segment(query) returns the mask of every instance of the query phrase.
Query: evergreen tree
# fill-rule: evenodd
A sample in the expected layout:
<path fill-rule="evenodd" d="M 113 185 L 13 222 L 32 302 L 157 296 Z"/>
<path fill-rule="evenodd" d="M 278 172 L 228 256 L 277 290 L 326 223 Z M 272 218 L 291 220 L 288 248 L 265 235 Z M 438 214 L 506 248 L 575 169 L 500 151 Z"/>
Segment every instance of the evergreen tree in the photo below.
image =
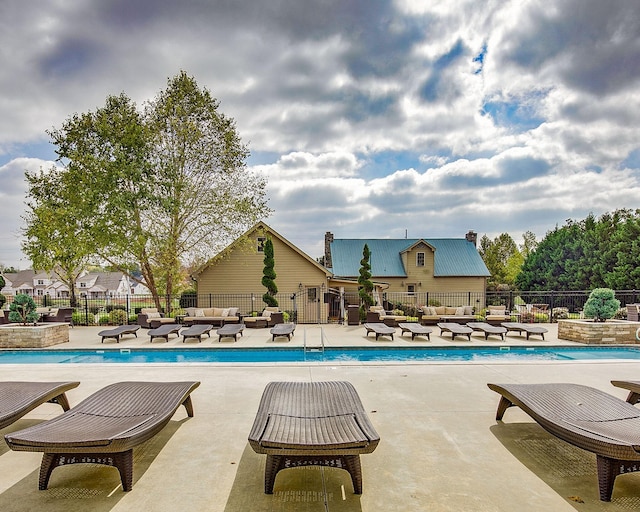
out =
<path fill-rule="evenodd" d="M 267 288 L 267 292 L 262 297 L 263 301 L 270 307 L 278 307 L 278 302 L 275 296 L 278 291 L 275 281 L 276 275 L 274 268 L 275 264 L 273 243 L 271 239 L 267 238 L 264 245 L 264 265 L 262 281 L 262 285 Z"/>
<path fill-rule="evenodd" d="M 371 269 L 370 262 L 371 254 L 367 244 L 365 244 L 363 248 L 363 257 L 360 262 L 361 267 L 360 267 L 358 280 L 359 288 L 359 295 L 361 303 L 360 312 L 360 317 L 362 321 L 366 318 L 366 313 L 373 304 L 373 299 L 372 295 L 373 289 L 373 284 L 371 280 Z"/>

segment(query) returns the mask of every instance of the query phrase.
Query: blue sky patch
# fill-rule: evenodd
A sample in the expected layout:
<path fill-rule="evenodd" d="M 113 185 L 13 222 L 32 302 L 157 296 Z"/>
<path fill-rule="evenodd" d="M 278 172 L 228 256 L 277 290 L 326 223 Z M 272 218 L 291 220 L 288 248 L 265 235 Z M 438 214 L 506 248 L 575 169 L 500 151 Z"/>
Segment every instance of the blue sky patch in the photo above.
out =
<path fill-rule="evenodd" d="M 532 95 L 524 101 L 515 100 L 505 101 L 488 101 L 483 104 L 482 108 L 482 112 L 489 115 L 497 126 L 505 127 L 509 127 L 511 131 L 519 133 L 534 129 L 541 125 L 546 120 L 537 113 L 537 104 L 541 98 L 540 95 Z"/>
<path fill-rule="evenodd" d="M 630 152 L 625 160 L 621 164 L 621 168 L 636 169 L 640 169 L 640 148 L 636 148 L 636 149 Z"/>

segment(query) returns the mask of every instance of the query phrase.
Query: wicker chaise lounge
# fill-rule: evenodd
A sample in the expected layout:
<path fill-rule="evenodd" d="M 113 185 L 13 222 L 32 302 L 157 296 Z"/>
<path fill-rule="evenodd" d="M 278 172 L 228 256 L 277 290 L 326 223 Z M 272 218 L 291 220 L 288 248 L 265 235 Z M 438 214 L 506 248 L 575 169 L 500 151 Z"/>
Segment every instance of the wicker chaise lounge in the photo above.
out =
<path fill-rule="evenodd" d="M 77 463 L 89 463 L 115 466 L 119 471 L 124 492 L 131 490 L 133 483 L 133 448 L 157 434 L 164 428 L 180 405 L 184 405 L 189 417 L 194 416 L 190 394 L 201 383 L 197 382 L 120 382 L 103 388 L 90 396 L 73 408 L 59 416 L 29 428 L 4 435 L 9 448 L 18 451 L 43 452 L 39 481 L 39 490 L 46 490 L 52 470 L 59 466 Z"/>
<path fill-rule="evenodd" d="M 266 386 L 248 440 L 255 453 L 267 455 L 265 474 L 265 494 L 272 494 L 277 473 L 286 468 L 315 465 L 335 467 L 347 470 L 351 477 L 355 494 L 362 494 L 362 474 L 359 455 L 373 452 L 379 443 L 379 437 L 369 420 L 358 395 L 352 384 L 342 381 L 325 382 L 271 382 Z"/>
<path fill-rule="evenodd" d="M 440 337 L 446 332 L 450 332 L 453 340 L 454 340 L 456 336 L 467 336 L 468 340 L 471 341 L 471 334 L 474 330 L 470 327 L 454 322 L 440 322 L 436 324 L 440 329 Z"/>
<path fill-rule="evenodd" d="M 191 326 L 181 331 L 180 334 L 183 338 L 183 343 L 188 339 L 192 338 L 197 339 L 199 343 L 202 341 L 202 337 L 206 334 L 210 338 L 210 331 L 215 327 L 211 324 L 192 324 Z"/>
<path fill-rule="evenodd" d="M 495 418 L 501 420 L 507 408 L 515 405 L 519 407 L 551 434 L 575 446 L 596 454 L 600 500 L 610 502 L 615 479 L 620 474 L 636 471 L 640 471 L 640 410 L 626 402 L 595 388 L 573 384 L 488 384 L 489 388 L 502 395 Z"/>
<path fill-rule="evenodd" d="M 65 392 L 78 386 L 80 382 L 33 382 L 7 381 L 5 382 L 0 382 L 0 429 L 7 427 L 40 405 L 48 402 L 60 404 L 64 411 L 70 410 L 69 403 Z"/>
<path fill-rule="evenodd" d="M 508 332 L 515 331 L 519 333 L 526 332 L 526 339 L 529 340 L 530 335 L 540 335 L 543 341 L 544 339 L 544 334 L 548 332 L 546 328 L 529 324 L 517 322 L 503 322 L 501 325 L 506 328 Z"/>
<path fill-rule="evenodd" d="M 97 335 L 101 337 L 101 343 L 103 343 L 105 339 L 110 338 L 114 338 L 118 344 L 123 335 L 128 334 L 134 334 L 137 338 L 137 332 L 141 326 L 136 324 L 131 325 L 121 325 L 114 328 L 101 331 Z"/>
<path fill-rule="evenodd" d="M 475 331 L 483 332 L 486 341 L 489 335 L 493 335 L 498 336 L 504 341 L 504 334 L 508 331 L 505 327 L 493 325 L 487 322 L 468 322 L 466 325 Z"/>
<path fill-rule="evenodd" d="M 278 323 L 269 331 L 272 336 L 272 341 L 275 341 L 276 337 L 286 337 L 289 341 L 294 334 L 296 324 L 292 323 Z"/>
<path fill-rule="evenodd" d="M 179 336 L 179 331 L 184 327 L 180 324 L 165 324 L 156 328 L 150 329 L 148 332 L 150 338 L 150 342 L 153 343 L 154 339 L 159 338 L 163 338 L 167 343 L 169 340 L 169 334 L 176 334 L 176 336 Z"/>
<path fill-rule="evenodd" d="M 411 333 L 411 339 L 414 340 L 415 336 L 426 336 L 429 341 L 432 330 L 430 327 L 424 326 L 418 323 L 413 323 L 401 322 L 397 324 L 401 331 L 401 335 L 404 335 L 405 331 Z"/>
<path fill-rule="evenodd" d="M 378 340 L 379 336 L 389 336 L 393 341 L 395 332 L 395 328 L 379 322 L 373 323 L 364 323 L 363 326 L 366 330 L 366 337 L 371 332 L 375 333 L 375 339 Z"/>

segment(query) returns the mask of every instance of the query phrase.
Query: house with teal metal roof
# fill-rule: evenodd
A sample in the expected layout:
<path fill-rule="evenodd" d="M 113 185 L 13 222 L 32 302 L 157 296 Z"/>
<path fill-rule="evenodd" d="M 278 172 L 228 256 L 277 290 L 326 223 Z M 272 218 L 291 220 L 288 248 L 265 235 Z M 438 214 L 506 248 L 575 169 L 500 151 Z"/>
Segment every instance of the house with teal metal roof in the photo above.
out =
<path fill-rule="evenodd" d="M 367 245 L 371 253 L 370 261 L 372 280 L 381 285 L 389 292 L 421 293 L 430 292 L 444 293 L 453 292 L 463 292 L 484 293 L 486 281 L 490 274 L 479 253 L 476 246 L 477 235 L 471 230 L 464 238 L 370 239 L 338 239 L 328 232 L 325 236 L 325 265 L 332 273 L 334 279 L 358 279 L 364 245 Z"/>

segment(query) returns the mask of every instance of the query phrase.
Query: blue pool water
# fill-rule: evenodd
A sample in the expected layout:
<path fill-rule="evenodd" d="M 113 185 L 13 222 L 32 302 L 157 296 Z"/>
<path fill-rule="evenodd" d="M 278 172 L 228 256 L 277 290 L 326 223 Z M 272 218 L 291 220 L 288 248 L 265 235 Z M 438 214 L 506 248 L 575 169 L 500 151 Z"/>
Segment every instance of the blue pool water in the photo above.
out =
<path fill-rule="evenodd" d="M 328 348 L 323 352 L 305 352 L 302 348 L 268 349 L 219 348 L 215 349 L 122 349 L 74 350 L 0 350 L 0 364 L 83 363 L 200 363 L 217 362 L 238 363 L 294 362 L 403 361 L 489 361 L 510 360 L 519 361 L 600 360 L 604 359 L 629 360 L 640 360 L 640 347 L 511 347 L 501 346 L 476 348 L 454 347 L 391 348 Z"/>

